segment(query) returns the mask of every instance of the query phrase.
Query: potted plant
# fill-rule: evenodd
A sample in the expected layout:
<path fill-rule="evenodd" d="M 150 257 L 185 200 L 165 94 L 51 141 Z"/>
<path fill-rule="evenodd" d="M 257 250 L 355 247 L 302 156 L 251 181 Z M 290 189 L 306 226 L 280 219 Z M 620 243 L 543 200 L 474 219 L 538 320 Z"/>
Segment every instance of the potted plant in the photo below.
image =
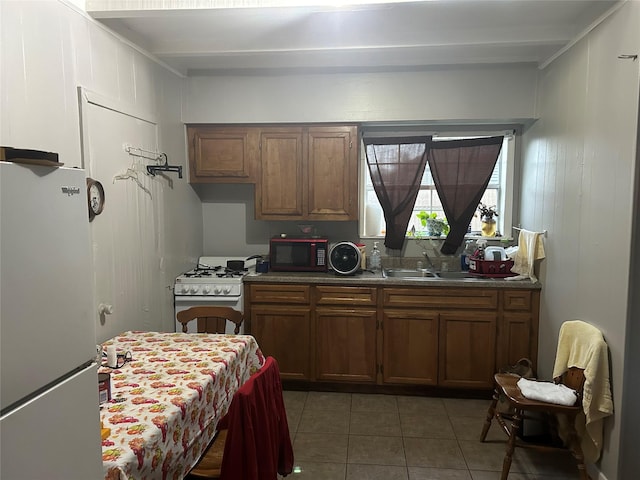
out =
<path fill-rule="evenodd" d="M 446 218 L 444 219 L 437 218 L 437 214 L 435 212 L 429 213 L 425 211 L 420 211 L 416 216 L 420 219 L 421 225 L 426 228 L 427 236 L 441 236 L 442 234 L 447 235 L 450 228 L 446 220 Z"/>
<path fill-rule="evenodd" d="M 498 215 L 495 205 L 490 207 L 480 202 L 478 208 L 479 213 L 480 211 L 481 222 L 481 226 L 482 236 L 488 237 L 492 237 L 496 236 L 497 224 L 495 219 Z"/>

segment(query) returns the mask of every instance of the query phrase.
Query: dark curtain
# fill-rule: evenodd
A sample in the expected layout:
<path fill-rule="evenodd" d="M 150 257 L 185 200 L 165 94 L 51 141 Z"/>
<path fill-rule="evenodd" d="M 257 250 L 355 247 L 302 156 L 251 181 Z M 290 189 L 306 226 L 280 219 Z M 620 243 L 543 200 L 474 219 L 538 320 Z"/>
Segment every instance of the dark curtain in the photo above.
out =
<path fill-rule="evenodd" d="M 387 248 L 396 249 L 402 249 L 409 221 L 411 217 L 423 174 L 425 169 L 427 157 L 427 148 L 430 142 L 430 137 L 418 137 L 364 138 L 368 166 L 375 191 L 383 210 L 386 223 L 386 234 L 384 244 Z"/>
<path fill-rule="evenodd" d="M 450 231 L 445 240 L 441 249 L 442 254 L 454 254 L 462 243 L 470 222 L 488 185 L 503 143 L 503 136 L 485 138 L 434 142 L 430 144 L 428 159 L 431 173 L 448 222 L 450 226 Z"/>

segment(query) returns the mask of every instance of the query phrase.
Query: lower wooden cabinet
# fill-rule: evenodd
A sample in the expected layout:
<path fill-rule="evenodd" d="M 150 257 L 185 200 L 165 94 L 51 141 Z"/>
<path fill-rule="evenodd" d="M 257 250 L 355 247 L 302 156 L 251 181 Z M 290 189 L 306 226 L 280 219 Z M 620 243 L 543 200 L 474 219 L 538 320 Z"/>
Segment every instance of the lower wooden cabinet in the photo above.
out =
<path fill-rule="evenodd" d="M 245 320 L 248 316 L 247 326 L 249 331 L 256 339 L 262 351 L 265 356 L 273 356 L 278 362 L 282 379 L 297 380 L 308 380 L 312 379 L 311 370 L 312 349 L 310 295 L 311 287 L 307 285 L 256 284 L 244 289 L 247 300 L 245 307 Z"/>
<path fill-rule="evenodd" d="M 530 357 L 536 367 L 539 305 L 539 291 L 527 289 L 424 287 L 385 287 L 254 283 L 245 286 L 245 312 L 249 312 L 249 332 L 255 336 L 264 354 L 273 356 L 279 361 L 282 379 L 351 384 L 428 386 L 459 389 L 489 390 L 493 385 L 493 375 L 499 368 L 514 363 L 522 357 Z"/>
<path fill-rule="evenodd" d="M 278 362 L 282 379 L 299 380 L 311 380 L 310 355 L 311 351 L 310 332 L 310 313 L 309 308 L 288 306 L 256 306 L 251 309 L 251 333 L 256 339 L 261 350 L 265 356 L 273 356 Z"/>
<path fill-rule="evenodd" d="M 496 371 L 495 364 L 496 330 L 497 314 L 493 312 L 443 312 L 439 316 L 440 323 L 439 385 L 445 387 L 480 388 L 491 388 L 493 384 L 493 376 Z"/>
<path fill-rule="evenodd" d="M 376 340 L 377 336 L 376 309 L 358 308 L 352 309 L 319 307 L 315 310 L 316 334 L 316 380 L 348 382 L 364 382 L 375 383 L 377 370 Z"/>
<path fill-rule="evenodd" d="M 383 302 L 385 317 L 390 312 L 411 323 L 416 338 L 411 338 L 412 346 L 404 351 L 404 356 L 418 358 L 423 362 L 417 366 L 405 365 L 410 362 L 406 359 L 401 367 L 396 367 L 393 371 L 394 377 L 406 369 L 413 369 L 415 374 L 423 376 L 421 383 L 451 388 L 491 388 L 495 371 L 495 352 L 499 306 L 499 293 L 498 289 L 482 288 L 452 288 L 448 287 L 416 288 L 393 288 L 383 288 Z M 421 342 L 428 346 L 428 351 L 421 350 L 419 346 Z M 385 339 L 387 335 L 388 322 L 384 322 Z M 425 317 L 428 319 L 428 324 L 418 322 Z M 384 353 L 392 360 L 394 352 Z M 388 371 L 386 360 L 382 368 Z M 393 350 L 398 352 L 398 346 L 393 345 Z"/>
<path fill-rule="evenodd" d="M 532 360 L 533 364 L 537 366 L 539 304 L 540 290 L 510 290 L 503 292 L 503 304 L 502 315 L 498 338 L 498 345 L 502 348 L 498 348 L 497 362 L 498 368 L 509 365 L 514 365 L 519 359 L 526 357 Z M 536 374 L 536 368 L 533 373 Z"/>
<path fill-rule="evenodd" d="M 405 310 L 389 310 L 385 309 L 383 314 L 382 327 L 382 375 L 384 383 L 392 383 L 422 385 L 437 385 L 438 375 L 438 312 L 411 309 Z"/>

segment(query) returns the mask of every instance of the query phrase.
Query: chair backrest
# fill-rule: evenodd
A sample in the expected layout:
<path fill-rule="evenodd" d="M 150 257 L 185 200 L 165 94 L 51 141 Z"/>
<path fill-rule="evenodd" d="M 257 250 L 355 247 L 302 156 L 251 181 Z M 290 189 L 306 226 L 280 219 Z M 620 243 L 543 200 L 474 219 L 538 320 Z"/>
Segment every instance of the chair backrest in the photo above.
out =
<path fill-rule="evenodd" d="M 243 321 L 243 313 L 230 307 L 218 306 L 197 306 L 181 311 L 177 313 L 177 319 L 182 325 L 182 332 L 187 333 L 187 324 L 193 320 L 197 320 L 197 333 L 225 333 L 226 321 L 229 320 L 235 324 L 234 334 L 240 333 L 240 326 Z"/>
<path fill-rule="evenodd" d="M 293 471 L 293 454 L 277 361 L 272 357 L 267 357 L 264 366 L 241 386 L 234 396 L 225 422 L 228 429 L 221 469 L 220 480 L 228 480 L 276 479 L 278 474 L 287 475 Z"/>
<path fill-rule="evenodd" d="M 598 361 L 606 361 L 607 345 L 599 329 L 588 323 L 578 320 L 564 321 L 560 329 L 554 368 L 554 382 L 563 384 L 577 392 L 581 402 L 583 398 L 584 385 L 586 381 L 585 370 L 590 368 L 593 373 Z M 608 361 L 606 371 L 608 376 Z"/>
<path fill-rule="evenodd" d="M 568 370 L 558 377 L 554 378 L 554 382 L 557 384 L 562 384 L 576 392 L 578 399 L 575 405 L 581 405 L 585 380 L 584 369 L 574 367 L 570 367 Z"/>

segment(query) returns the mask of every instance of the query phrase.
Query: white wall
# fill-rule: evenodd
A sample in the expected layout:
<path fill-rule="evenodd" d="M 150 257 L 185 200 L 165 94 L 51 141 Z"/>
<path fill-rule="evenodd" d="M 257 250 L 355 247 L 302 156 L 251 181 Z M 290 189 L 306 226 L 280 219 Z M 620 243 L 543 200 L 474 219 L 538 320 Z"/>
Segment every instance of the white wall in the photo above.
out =
<path fill-rule="evenodd" d="M 269 254 L 269 238 L 282 233 L 293 234 L 300 234 L 297 224 L 314 224 L 318 235 L 326 235 L 333 241 L 347 240 L 355 242 L 358 238 L 358 222 L 322 222 L 258 221 L 254 220 L 254 187 L 250 185 L 235 184 L 231 185 L 218 184 L 214 186 L 206 185 L 198 185 L 194 187 L 199 194 L 203 202 L 204 234 L 203 251 L 205 255 L 240 257 L 256 254 Z"/>
<path fill-rule="evenodd" d="M 635 209 L 635 217 L 633 221 L 633 229 L 631 241 L 632 249 L 630 263 L 632 273 L 629 286 L 629 298 L 630 308 L 626 333 L 624 385 L 623 395 L 619 404 L 623 409 L 625 416 L 621 426 L 621 445 L 619 459 L 619 478 L 633 478 L 640 469 L 640 457 L 637 453 L 637 427 L 640 423 L 640 411 L 637 407 L 640 397 L 640 377 L 637 373 L 636 366 L 640 364 L 640 314 L 640 274 L 640 251 L 632 246 L 640 245 L 640 148 L 636 148 L 635 197 L 634 201 Z M 640 127 L 637 136 L 637 145 L 640 145 Z M 638 121 L 640 126 L 640 103 Z"/>
<path fill-rule="evenodd" d="M 184 123 L 208 122 L 212 123 L 283 122 L 346 122 L 428 120 L 435 121 L 449 121 L 461 119 L 466 121 L 532 119 L 534 114 L 537 72 L 533 66 L 487 66 L 441 67 L 403 73 L 374 73 L 294 75 L 192 77 L 187 82 Z"/>
<path fill-rule="evenodd" d="M 618 453 L 620 449 L 620 426 L 625 413 L 621 406 L 623 387 L 625 337 L 628 313 L 629 262 L 633 208 L 633 181 L 635 177 L 639 87 L 639 66 L 637 61 L 617 59 L 619 54 L 638 53 L 640 45 L 640 2 L 628 2 L 625 6 L 542 72 L 537 110 L 539 120 L 525 134 L 521 211 L 520 217 L 523 227 L 533 230 L 549 230 L 545 246 L 547 258 L 542 264 L 541 280 L 543 285 L 540 323 L 539 374 L 547 378 L 551 375 L 560 325 L 564 320 L 581 319 L 597 326 L 602 330 L 610 348 L 613 392 L 616 414 L 605 425 L 605 446 L 600 465 L 601 472 L 610 480 L 624 477 L 618 476 Z"/>
<path fill-rule="evenodd" d="M 1 84 L 0 89 L 0 145 L 59 152 L 61 161 L 68 166 L 82 166 L 79 108 L 76 89 L 80 86 L 134 109 L 152 113 L 158 120 L 158 150 L 167 152 L 172 163 L 186 166 L 184 128 L 181 122 L 182 102 L 182 78 L 160 66 L 109 32 L 71 4 L 55 0 L 43 1 L 0 1 Z M 185 179 L 178 180 L 176 176 L 171 187 L 166 181 L 162 186 L 161 194 L 154 197 L 155 210 L 164 214 L 162 238 L 157 239 L 163 246 L 155 260 L 157 272 L 162 278 L 162 291 L 150 291 L 147 285 L 136 285 L 130 295 L 149 298 L 160 307 L 152 329 L 173 329 L 173 296 L 169 287 L 176 275 L 193 266 L 202 248 L 202 210 L 200 201 Z M 108 240 L 101 238 L 101 253 L 118 261 L 118 252 L 124 249 L 141 251 L 147 247 L 140 242 L 124 244 L 115 231 Z M 122 331 L 122 325 L 110 325 L 108 315 L 104 325 L 99 324 L 97 312 L 97 341 L 102 341 Z M 98 178 L 107 188 L 113 183 L 111 178 Z M 107 129 L 96 134 L 108 139 L 111 132 Z M 134 329 L 136 319 L 125 319 Z M 53 281 L 58 281 L 57 272 L 51 276 Z M 129 267 L 122 264 L 124 275 Z"/>

